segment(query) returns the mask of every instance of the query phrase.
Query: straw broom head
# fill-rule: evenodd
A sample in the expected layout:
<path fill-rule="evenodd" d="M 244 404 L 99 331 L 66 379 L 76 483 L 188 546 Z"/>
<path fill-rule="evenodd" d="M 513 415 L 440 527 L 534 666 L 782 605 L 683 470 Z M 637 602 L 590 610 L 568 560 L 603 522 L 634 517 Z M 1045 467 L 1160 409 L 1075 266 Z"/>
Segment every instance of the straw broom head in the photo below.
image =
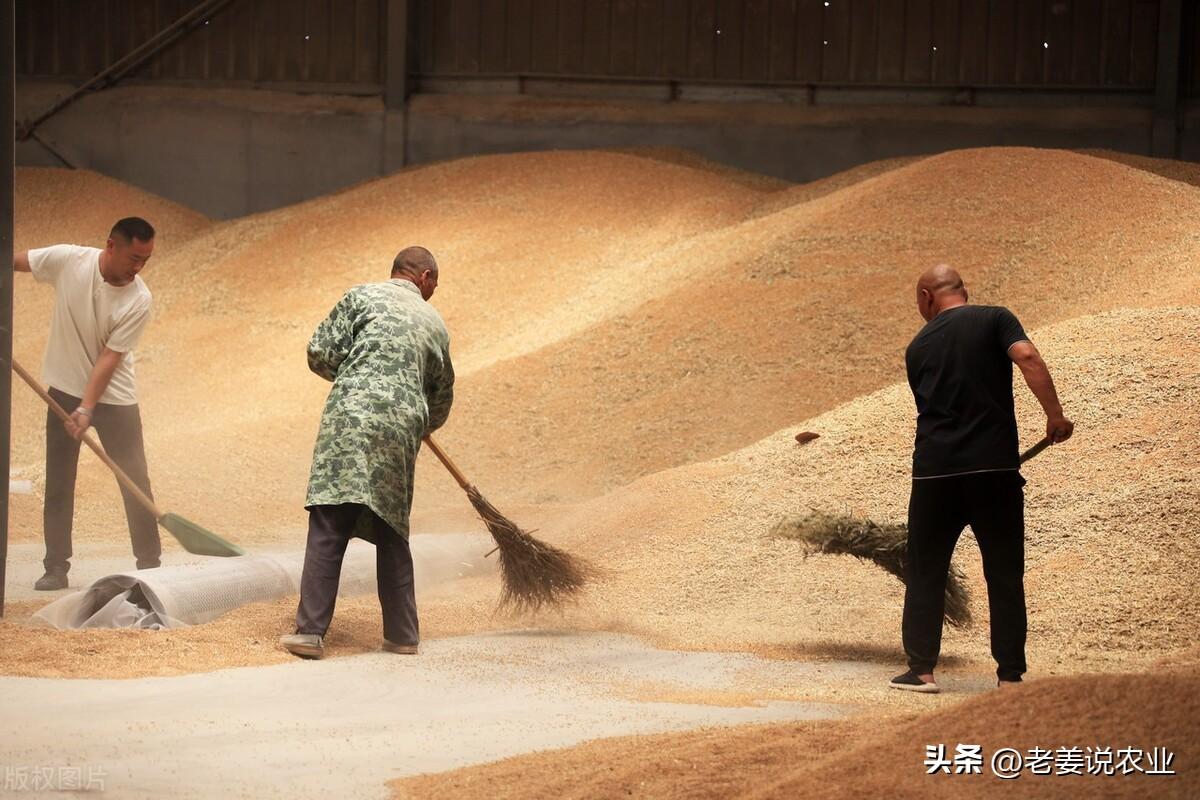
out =
<path fill-rule="evenodd" d="M 843 554 L 872 562 L 904 582 L 908 530 L 905 524 L 882 524 L 869 520 L 815 511 L 808 516 L 782 521 L 772 529 L 772 535 L 801 542 L 808 553 Z M 945 601 L 945 618 L 952 626 L 961 627 L 970 626 L 972 619 L 969 603 L 969 594 L 962 571 L 952 563 L 947 582 Z"/>
<path fill-rule="evenodd" d="M 466 490 L 470 501 L 496 542 L 499 555 L 503 582 L 500 605 L 521 612 L 537 611 L 545 607 L 558 607 L 575 597 L 588 581 L 598 576 L 598 570 L 588 562 L 538 540 L 499 512 L 475 487 L 471 486 Z"/>

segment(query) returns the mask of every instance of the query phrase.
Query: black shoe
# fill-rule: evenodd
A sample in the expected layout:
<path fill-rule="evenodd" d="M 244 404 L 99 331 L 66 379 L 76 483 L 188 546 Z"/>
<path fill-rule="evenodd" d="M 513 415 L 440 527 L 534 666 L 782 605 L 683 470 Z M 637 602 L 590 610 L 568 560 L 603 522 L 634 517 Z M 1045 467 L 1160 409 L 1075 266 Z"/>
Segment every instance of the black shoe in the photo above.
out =
<path fill-rule="evenodd" d="M 156 560 L 152 562 L 146 561 L 138 561 L 136 564 L 136 569 L 138 570 L 155 569 L 161 567 L 161 562 Z"/>
<path fill-rule="evenodd" d="M 923 693 L 939 693 L 940 689 L 935 682 L 931 681 L 927 682 L 923 681 L 912 669 L 892 679 L 889 684 L 892 688 Z"/>
<path fill-rule="evenodd" d="M 34 589 L 40 591 L 53 591 L 68 588 L 68 580 L 66 572 L 57 571 L 47 571 L 42 577 L 35 582 Z"/>

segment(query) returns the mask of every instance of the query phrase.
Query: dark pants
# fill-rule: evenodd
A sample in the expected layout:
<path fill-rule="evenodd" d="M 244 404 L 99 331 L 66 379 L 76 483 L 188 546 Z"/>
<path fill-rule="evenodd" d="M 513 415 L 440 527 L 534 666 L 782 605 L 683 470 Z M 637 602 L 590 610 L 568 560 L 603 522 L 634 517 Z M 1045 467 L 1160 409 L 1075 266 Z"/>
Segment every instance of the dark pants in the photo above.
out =
<path fill-rule="evenodd" d="M 58 417 L 48 410 L 46 432 L 46 491 L 44 507 L 45 569 L 49 572 L 67 573 L 72 555 L 72 533 L 76 476 L 81 443 L 69 435 Z M 148 496 L 152 496 L 145 455 L 140 413 L 137 405 L 116 405 L 100 403 L 95 407 L 92 424 L 106 452 Z M 138 568 L 159 567 L 161 552 L 161 543 L 154 515 L 144 508 L 125 488 L 121 487 L 133 550 Z M 79 399 L 51 387 L 49 394 L 70 414 L 80 403 Z"/>
<path fill-rule="evenodd" d="M 1023 479 L 1016 470 L 913 481 L 909 508 L 906 586 L 902 628 L 903 642 L 910 668 L 920 675 L 932 671 L 938 660 L 942 637 L 945 590 L 952 553 L 964 526 L 971 525 L 981 552 L 989 600 L 992 654 L 998 664 L 997 675 L 1002 680 L 1016 680 L 1026 671 L 1025 648 L 1027 625 L 1023 580 L 1024 552 Z"/>
<path fill-rule="evenodd" d="M 384 635 L 387 640 L 397 645 L 415 645 L 419 643 L 419 630 L 415 594 L 413 563 L 408 542 L 366 506 L 359 504 L 311 505 L 308 535 L 297 616 L 297 633 L 325 635 L 333 617 L 343 558 L 350 539 L 356 536 L 376 544 L 378 597 L 382 608 Z"/>

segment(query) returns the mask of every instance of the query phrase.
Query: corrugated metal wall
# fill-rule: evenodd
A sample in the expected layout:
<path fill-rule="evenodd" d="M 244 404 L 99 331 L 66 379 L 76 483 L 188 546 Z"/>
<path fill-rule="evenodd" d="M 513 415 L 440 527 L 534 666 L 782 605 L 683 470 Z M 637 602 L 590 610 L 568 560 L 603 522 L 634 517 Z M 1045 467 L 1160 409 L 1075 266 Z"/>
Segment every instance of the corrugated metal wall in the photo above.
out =
<path fill-rule="evenodd" d="M 1159 0 L 674 0 L 419 0 L 420 73 L 433 76 L 541 74 L 767 83 L 789 82 L 886 85 L 1047 86 L 1148 88 L 1154 84 Z"/>
<path fill-rule="evenodd" d="M 338 84 L 376 91 L 382 86 L 383 18 L 385 0 L 235 0 L 208 23 L 146 65 L 133 77 L 169 81 Z M 17 69 L 19 75 L 77 78 L 94 75 L 199 3 L 195 0 L 17 0 Z"/>
<path fill-rule="evenodd" d="M 1182 53 L 1183 63 L 1183 76 L 1182 83 L 1185 94 L 1194 97 L 1200 97 L 1200 0 L 1189 0 L 1185 2 L 1184 21 L 1184 41 Z"/>
<path fill-rule="evenodd" d="M 416 29 L 414 66 L 420 76 L 439 78 L 529 75 L 764 84 L 821 84 L 1058 87 L 1149 90 L 1155 82 L 1159 0 L 410 0 L 410 18 Z M 383 81 L 386 0 L 236 0 L 206 26 L 147 65 L 136 77 L 169 81 L 330 84 L 377 92 Z M 196 4 L 194 0 L 18 0 L 18 71 L 21 75 L 77 78 L 92 75 Z M 1200 21 L 1195 0 L 1185 0 L 1184 90 L 1200 94 Z"/>

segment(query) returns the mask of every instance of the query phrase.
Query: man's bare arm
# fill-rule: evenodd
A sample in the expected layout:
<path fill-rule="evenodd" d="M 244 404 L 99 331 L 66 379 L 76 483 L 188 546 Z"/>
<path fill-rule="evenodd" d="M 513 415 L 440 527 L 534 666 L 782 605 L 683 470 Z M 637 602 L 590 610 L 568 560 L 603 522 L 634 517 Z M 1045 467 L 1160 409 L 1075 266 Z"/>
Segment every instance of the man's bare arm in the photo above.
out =
<path fill-rule="evenodd" d="M 65 424 L 68 431 L 74 438 L 79 439 L 91 424 L 95 407 L 103 395 L 123 357 L 125 354 L 105 347 L 99 356 L 91 372 L 82 401 L 71 417 L 71 422 Z"/>
<path fill-rule="evenodd" d="M 15 272 L 31 272 L 31 269 L 28 257 L 28 251 L 23 251 L 18 253 L 14 253 L 13 259 Z"/>
<path fill-rule="evenodd" d="M 1014 344 L 1008 349 L 1008 355 L 1021 371 L 1025 381 L 1041 405 L 1047 417 L 1046 435 L 1052 442 L 1057 443 L 1067 440 L 1073 434 L 1073 422 L 1065 417 L 1051 374 L 1036 347 L 1030 341 L 1022 341 Z"/>

